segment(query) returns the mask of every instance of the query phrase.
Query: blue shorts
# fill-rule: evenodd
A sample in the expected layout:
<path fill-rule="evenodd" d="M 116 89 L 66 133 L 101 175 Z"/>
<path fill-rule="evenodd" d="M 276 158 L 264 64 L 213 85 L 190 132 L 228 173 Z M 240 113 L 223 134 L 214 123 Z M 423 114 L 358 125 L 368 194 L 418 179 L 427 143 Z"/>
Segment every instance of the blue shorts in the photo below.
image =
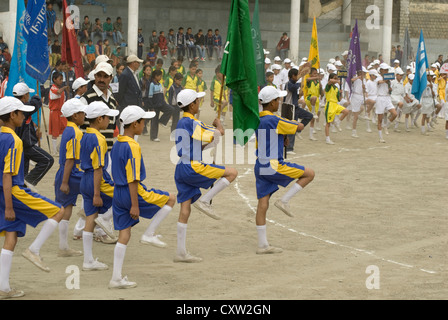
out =
<path fill-rule="evenodd" d="M 304 173 L 305 167 L 292 163 L 276 160 L 272 160 L 265 164 L 261 164 L 257 159 L 254 169 L 256 180 L 257 199 L 260 199 L 268 195 L 271 195 L 276 192 L 279 188 L 278 186 L 286 187 L 291 182 L 300 178 Z"/>
<path fill-rule="evenodd" d="M 100 190 L 100 195 L 102 199 L 103 203 L 103 207 L 96 207 L 93 205 L 94 185 L 93 179 L 94 175 L 93 171 L 89 170 L 90 171 L 85 171 L 81 179 L 80 188 L 81 194 L 83 198 L 83 205 L 86 216 L 89 216 L 96 213 L 103 214 L 112 207 L 112 202 L 114 190 L 114 185 L 112 181 L 106 181 L 102 178 Z"/>
<path fill-rule="evenodd" d="M 181 161 L 176 166 L 174 178 L 178 192 L 177 199 L 178 203 L 182 203 L 192 198 L 191 204 L 199 199 L 201 195 L 200 188 L 207 189 L 212 186 L 215 181 L 223 176 L 225 171 L 225 167 L 211 164 L 207 164 L 197 161 L 191 161 L 190 163 L 186 164 Z"/>
<path fill-rule="evenodd" d="M 116 230 L 122 230 L 131 227 L 139 222 L 139 219 L 135 220 L 130 216 L 129 212 L 132 205 L 130 194 L 128 186 L 115 186 L 114 190 L 113 205 L 113 212 L 114 226 Z M 140 217 L 150 219 L 169 201 L 169 193 L 164 191 L 153 189 L 148 190 L 143 184 L 139 184 L 138 189 L 138 202 L 140 213 Z"/>
<path fill-rule="evenodd" d="M 60 167 L 56 174 L 55 179 L 54 187 L 55 195 L 55 201 L 61 204 L 65 208 L 70 205 L 76 206 L 76 202 L 79 194 L 80 194 L 80 185 L 83 172 L 80 171 L 75 174 L 71 174 L 68 182 L 70 190 L 68 195 L 62 192 L 60 188 L 62 182 L 64 171 L 63 167 Z"/>
<path fill-rule="evenodd" d="M 61 205 L 39 194 L 33 192 L 27 188 L 20 187 L 16 185 L 12 189 L 12 197 L 13 207 L 15 214 L 15 221 L 5 221 L 5 204 L 3 188 L 0 188 L 0 236 L 4 235 L 4 231 L 11 232 L 17 232 L 17 237 L 23 237 L 26 232 L 26 225 L 29 225 L 35 228 L 39 223 L 52 217 L 60 211 Z"/>

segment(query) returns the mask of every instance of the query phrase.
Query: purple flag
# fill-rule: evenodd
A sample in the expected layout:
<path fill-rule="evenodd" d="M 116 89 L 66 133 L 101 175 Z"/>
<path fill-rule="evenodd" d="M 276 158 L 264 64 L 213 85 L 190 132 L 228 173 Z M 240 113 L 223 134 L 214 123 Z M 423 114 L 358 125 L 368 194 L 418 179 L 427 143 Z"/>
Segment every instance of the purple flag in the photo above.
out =
<path fill-rule="evenodd" d="M 347 82 L 351 92 L 352 84 L 351 79 L 357 75 L 357 71 L 362 70 L 362 65 L 359 34 L 357 20 L 356 20 L 351 39 L 349 51 L 348 53 L 346 66 L 347 70 Z"/>

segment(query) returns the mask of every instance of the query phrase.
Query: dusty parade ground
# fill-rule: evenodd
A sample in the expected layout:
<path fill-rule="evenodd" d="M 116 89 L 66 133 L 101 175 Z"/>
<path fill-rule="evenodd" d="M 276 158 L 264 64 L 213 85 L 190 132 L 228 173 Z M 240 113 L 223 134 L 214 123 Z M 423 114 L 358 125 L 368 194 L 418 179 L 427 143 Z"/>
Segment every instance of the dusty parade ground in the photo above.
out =
<path fill-rule="evenodd" d="M 335 145 L 325 145 L 324 130 L 317 132 L 318 141 L 308 140 L 309 127 L 302 134 L 303 140 L 296 139 L 295 155 L 288 156 L 288 160 L 315 169 L 315 180 L 290 202 L 296 217 L 288 217 L 272 204 L 286 191 L 281 188 L 272 198 L 268 214 L 267 232 L 270 243 L 283 248 L 283 253 L 272 255 L 256 255 L 257 237 L 254 218 L 257 205 L 253 164 L 229 164 L 238 169 L 239 177 L 212 201 L 222 220 L 213 220 L 193 208 L 187 231 L 187 250 L 203 258 L 203 262 L 194 264 L 173 263 L 176 246 L 176 225 L 180 207 L 178 203 L 158 230 L 169 247 L 163 249 L 141 244 L 140 237 L 151 221 L 143 219 L 133 229 L 122 272 L 139 285 L 135 289 L 109 290 L 108 284 L 112 274 L 114 245 L 94 242 L 93 255 L 110 266 L 108 271 L 85 272 L 81 270 L 83 257 L 57 258 L 58 236 L 57 230 L 42 248 L 41 255 L 51 268 L 51 273 L 42 272 L 20 255 L 34 239 L 41 227 L 28 228 L 26 238 L 20 238 L 14 254 L 10 285 L 25 292 L 23 299 L 36 300 L 59 299 L 63 300 L 88 299 L 163 300 L 169 299 L 254 300 L 337 299 L 448 299 L 448 212 L 447 193 L 448 169 L 448 142 L 445 138 L 445 119 L 439 119 L 435 130 L 428 136 L 422 136 L 418 128 L 406 133 L 402 122 L 401 133 L 390 131 L 385 144 L 378 143 L 378 133 L 366 133 L 365 119 L 360 121 L 358 131 L 359 139 L 352 138 L 344 120 L 341 132 L 330 134 Z M 144 182 L 147 186 L 177 193 L 173 177 L 175 166 L 169 158 L 174 144 L 169 138 L 169 128 L 160 127 L 160 142 L 151 142 L 148 136 L 141 136 L 138 140 L 142 147 L 148 177 Z M 58 162 L 38 185 L 40 193 L 54 199 L 53 182 Z M 72 240 L 72 230 L 78 218 L 74 213 L 70 222 L 69 244 L 72 248 L 82 250 L 82 240 Z M 201 120 L 211 125 L 214 115 L 207 100 L 202 108 Z M 79 271 L 79 289 L 73 287 L 73 275 Z M 231 129 L 231 121 L 227 116 L 226 127 Z M 47 149 L 45 136 L 41 144 Z"/>

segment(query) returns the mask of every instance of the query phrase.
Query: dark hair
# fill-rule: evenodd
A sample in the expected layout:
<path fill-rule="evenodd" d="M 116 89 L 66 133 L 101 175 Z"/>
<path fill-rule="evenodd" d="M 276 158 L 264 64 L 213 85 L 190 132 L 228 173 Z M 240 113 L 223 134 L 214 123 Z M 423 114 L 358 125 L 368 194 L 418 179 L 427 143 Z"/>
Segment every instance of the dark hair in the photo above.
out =
<path fill-rule="evenodd" d="M 158 69 L 154 70 L 153 71 L 151 75 L 151 79 L 154 80 L 155 80 L 156 77 L 162 75 L 162 71 L 160 70 L 156 70 Z"/>
<path fill-rule="evenodd" d="M 191 68 L 196 67 L 196 63 L 193 61 L 192 61 L 189 66 L 189 68 Z"/>
<path fill-rule="evenodd" d="M 159 64 L 163 65 L 164 61 L 163 59 L 159 58 L 158 60 L 157 58 L 156 64 L 159 65 Z"/>
<path fill-rule="evenodd" d="M 274 73 L 270 71 L 267 71 L 265 77 L 266 75 L 266 79 L 267 78 L 271 76 L 275 74 Z"/>
<path fill-rule="evenodd" d="M 330 73 L 328 79 L 329 80 L 333 79 L 333 78 L 337 77 L 337 74 L 335 73 L 331 74 L 333 73 Z"/>
<path fill-rule="evenodd" d="M 168 70 L 169 73 L 173 71 L 177 71 L 177 68 L 173 65 L 171 65 Z"/>
<path fill-rule="evenodd" d="M 220 73 L 221 65 L 220 63 L 215 69 L 215 74 L 216 74 Z"/>
<path fill-rule="evenodd" d="M 57 78 L 62 77 L 62 73 L 61 73 L 57 71 L 55 71 L 52 76 L 52 81 L 54 82 Z"/>
<path fill-rule="evenodd" d="M 6 113 L 8 114 L 4 114 L 0 116 L 0 120 L 1 120 L 5 123 L 9 121 L 10 117 L 10 114 L 12 113 Z M 20 110 L 17 110 L 13 111 L 14 113 L 18 114 L 18 111 Z"/>
<path fill-rule="evenodd" d="M 288 75 L 288 76 L 290 79 L 294 76 L 298 75 L 298 70 L 294 68 L 293 68 L 289 70 Z"/>
<path fill-rule="evenodd" d="M 86 18 L 90 18 L 89 17 L 87 14 L 85 17 L 84 15 L 84 21 Z"/>
<path fill-rule="evenodd" d="M 178 72 L 178 74 L 177 72 L 174 76 L 174 80 L 179 80 L 183 79 L 184 75 L 183 77 L 183 74 L 182 74 Z"/>
<path fill-rule="evenodd" d="M 123 126 L 124 130 L 125 129 L 129 128 L 132 124 L 133 123 L 130 123 Z M 142 118 L 135 121 L 139 122 L 137 123 L 139 123 L 144 119 Z"/>

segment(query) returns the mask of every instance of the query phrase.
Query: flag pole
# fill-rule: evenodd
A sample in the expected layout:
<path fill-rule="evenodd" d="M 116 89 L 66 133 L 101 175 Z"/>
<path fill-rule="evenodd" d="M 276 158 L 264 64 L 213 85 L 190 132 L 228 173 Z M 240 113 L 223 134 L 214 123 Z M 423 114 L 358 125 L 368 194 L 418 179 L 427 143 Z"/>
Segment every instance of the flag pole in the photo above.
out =
<path fill-rule="evenodd" d="M 39 109 L 37 113 L 37 119 L 38 131 L 40 134 L 40 114 Z M 39 90 L 39 84 L 37 79 L 36 81 L 36 92 L 40 97 Z M 41 141 L 39 140 L 41 140 L 39 137 L 38 142 L 38 146 L 41 147 Z"/>
<path fill-rule="evenodd" d="M 48 146 L 49 153 L 51 153 L 50 144 L 48 135 L 47 126 L 44 113 L 45 113 L 43 107 L 43 102 L 42 105 L 41 110 L 42 116 L 42 120 L 44 124 L 45 132 L 46 137 Z M 38 113 L 38 128 L 40 132 L 40 120 L 39 111 Z M 36 82 L 37 92 L 39 92 L 39 84 L 37 79 Z M 38 139 L 39 145 L 40 147 L 40 139 Z"/>

